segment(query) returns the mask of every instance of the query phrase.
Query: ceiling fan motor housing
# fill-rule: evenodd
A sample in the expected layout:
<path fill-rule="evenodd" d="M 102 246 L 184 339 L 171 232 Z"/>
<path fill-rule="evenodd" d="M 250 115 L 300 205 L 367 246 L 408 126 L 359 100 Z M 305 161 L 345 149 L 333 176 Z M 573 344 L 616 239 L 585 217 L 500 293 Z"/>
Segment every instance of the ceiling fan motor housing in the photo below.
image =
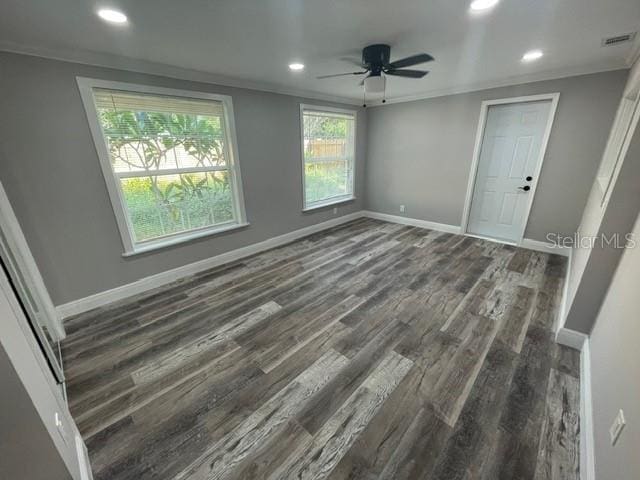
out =
<path fill-rule="evenodd" d="M 372 75 L 379 75 L 383 66 L 389 64 L 390 60 L 390 46 L 385 44 L 374 44 L 364 48 L 362 54 L 362 64 L 370 69 Z"/>

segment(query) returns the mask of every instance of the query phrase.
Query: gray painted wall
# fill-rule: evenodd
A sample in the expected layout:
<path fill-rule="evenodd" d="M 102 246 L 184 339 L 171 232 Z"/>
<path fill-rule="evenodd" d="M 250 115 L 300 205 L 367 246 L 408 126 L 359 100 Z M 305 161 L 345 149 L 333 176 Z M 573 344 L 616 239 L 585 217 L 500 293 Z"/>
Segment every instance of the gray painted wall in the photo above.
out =
<path fill-rule="evenodd" d="M 60 304 L 113 288 L 152 275 L 333 218 L 332 208 L 302 214 L 299 103 L 326 105 L 326 102 L 243 89 L 226 87 L 0 52 L 0 177 L 55 304 Z M 240 231 L 209 237 L 135 257 L 122 258 L 123 248 L 76 83 L 76 76 L 81 76 L 232 95 L 247 214 L 251 226 Z M 356 181 L 356 201 L 339 207 L 338 216 L 362 209 L 364 192 L 364 162 L 366 151 L 366 112 L 360 111 L 358 117 Z"/>
<path fill-rule="evenodd" d="M 399 205 L 405 204 L 408 217 L 460 226 L 462 216 L 481 104 L 485 100 L 557 92 L 561 95 L 525 237 L 543 241 L 548 231 L 571 235 L 576 230 L 605 145 L 628 72 L 615 71 L 493 89 L 373 108 L 368 111 L 368 142 L 366 200 L 365 207 L 370 210 L 399 215 Z"/>
<path fill-rule="evenodd" d="M 638 353 L 640 342 L 640 300 L 638 296 L 638 285 L 640 285 L 640 244 L 635 248 L 626 250 L 620 261 L 590 337 L 592 399 L 594 434 L 596 479 L 637 480 L 640 476 L 640 457 L 637 452 L 640 441 L 640 365 Z M 608 430 L 619 409 L 624 409 L 627 424 L 614 448 L 610 443 Z M 636 240 L 640 239 L 640 216 L 633 229 Z"/>

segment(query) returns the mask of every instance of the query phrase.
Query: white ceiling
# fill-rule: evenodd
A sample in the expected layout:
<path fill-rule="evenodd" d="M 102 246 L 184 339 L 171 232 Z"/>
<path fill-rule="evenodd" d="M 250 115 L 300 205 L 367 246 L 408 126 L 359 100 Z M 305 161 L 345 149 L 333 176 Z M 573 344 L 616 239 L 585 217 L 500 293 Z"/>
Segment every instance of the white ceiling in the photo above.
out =
<path fill-rule="evenodd" d="M 245 84 L 276 91 L 313 93 L 357 100 L 363 97 L 356 77 L 316 80 L 315 75 L 352 71 L 353 67 L 341 57 L 359 58 L 361 48 L 372 43 L 389 43 L 392 47 L 392 60 L 420 52 L 431 53 L 437 60 L 427 65 L 431 73 L 420 80 L 388 77 L 387 97 L 393 99 L 427 96 L 518 82 L 627 67 L 632 48 L 631 43 L 605 48 L 601 47 L 602 37 L 639 30 L 640 21 L 640 0 L 503 0 L 488 13 L 476 16 L 469 13 L 469 0 L 107 0 L 95 2 L 72 0 L 1 0 L 0 5 L 0 48 L 105 64 L 107 58 L 125 57 L 215 74 L 230 84 L 236 78 Z M 119 8 L 128 15 L 130 22 L 125 27 L 105 24 L 94 13 L 100 7 Z M 521 54 L 533 48 L 542 49 L 546 55 L 540 60 L 530 64 L 520 63 Z M 291 73 L 286 66 L 294 60 L 303 62 L 307 68 L 301 73 Z"/>

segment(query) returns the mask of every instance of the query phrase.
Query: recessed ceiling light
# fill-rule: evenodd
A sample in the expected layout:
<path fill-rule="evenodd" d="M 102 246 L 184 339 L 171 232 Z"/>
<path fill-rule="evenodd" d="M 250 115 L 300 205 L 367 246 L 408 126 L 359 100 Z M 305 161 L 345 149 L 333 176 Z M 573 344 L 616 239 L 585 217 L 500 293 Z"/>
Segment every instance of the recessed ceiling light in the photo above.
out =
<path fill-rule="evenodd" d="M 523 56 L 521 60 L 524 62 L 531 62 L 536 60 L 542 57 L 544 53 L 540 50 L 532 50 L 527 52 L 523 55 Z"/>
<path fill-rule="evenodd" d="M 304 64 L 300 63 L 293 63 L 289 64 L 289 69 L 293 71 L 302 71 L 304 68 Z"/>
<path fill-rule="evenodd" d="M 99 17 L 106 21 L 111 22 L 109 23 L 123 24 L 127 22 L 127 16 L 123 13 L 119 11 L 111 9 L 101 9 L 97 12 Z"/>
<path fill-rule="evenodd" d="M 470 5 L 470 10 L 473 11 L 479 11 L 486 10 L 495 6 L 499 1 L 500 0 L 474 0 Z"/>

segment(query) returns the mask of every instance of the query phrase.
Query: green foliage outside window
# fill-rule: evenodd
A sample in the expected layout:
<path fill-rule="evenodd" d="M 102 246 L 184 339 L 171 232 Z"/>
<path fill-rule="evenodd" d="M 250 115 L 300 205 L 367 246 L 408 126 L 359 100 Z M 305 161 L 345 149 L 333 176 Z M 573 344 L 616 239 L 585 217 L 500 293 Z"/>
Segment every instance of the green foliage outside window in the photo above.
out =
<path fill-rule="evenodd" d="M 195 169 L 213 167 L 226 167 L 224 133 L 220 117 L 191 114 L 170 113 L 100 108 L 99 118 L 107 141 L 113 168 L 120 179 L 120 184 L 135 237 L 138 242 L 185 231 L 233 221 L 234 216 L 229 174 L 228 170 L 165 174 L 163 170 Z M 342 157 L 347 133 L 347 123 L 343 118 L 311 117 L 305 124 L 305 138 L 311 139 L 305 149 L 305 172 L 306 200 L 311 202 L 347 192 L 347 161 L 338 158 L 331 161 L 313 162 L 317 157 Z"/>
<path fill-rule="evenodd" d="M 104 109 L 99 112 L 104 134 L 108 141 L 109 150 L 114 170 L 121 175 L 121 187 L 137 242 L 174 233 L 231 221 L 233 217 L 232 198 L 227 170 L 163 175 L 162 170 L 171 169 L 225 166 L 223 134 L 219 117 L 169 113 L 118 111 Z M 131 172 L 144 172 L 144 176 L 129 176 Z"/>
<path fill-rule="evenodd" d="M 310 113 L 305 113 L 304 120 L 304 141 L 305 177 L 305 203 L 310 204 L 334 197 L 348 194 L 350 177 L 348 156 L 348 122 L 352 123 L 352 120 L 341 117 Z"/>

